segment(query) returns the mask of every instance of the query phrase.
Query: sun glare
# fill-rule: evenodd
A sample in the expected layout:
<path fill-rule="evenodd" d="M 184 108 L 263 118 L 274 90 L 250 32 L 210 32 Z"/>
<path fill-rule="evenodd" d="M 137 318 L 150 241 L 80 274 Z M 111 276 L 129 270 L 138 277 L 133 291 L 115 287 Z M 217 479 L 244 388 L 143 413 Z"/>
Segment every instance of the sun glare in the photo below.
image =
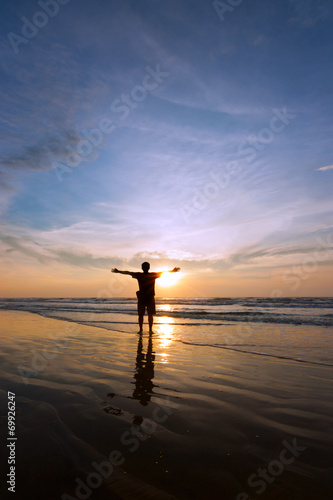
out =
<path fill-rule="evenodd" d="M 178 282 L 181 277 L 181 273 L 179 272 L 173 273 L 167 272 L 163 272 L 163 273 L 157 282 L 159 286 L 166 287 L 170 287 L 174 285 Z"/>

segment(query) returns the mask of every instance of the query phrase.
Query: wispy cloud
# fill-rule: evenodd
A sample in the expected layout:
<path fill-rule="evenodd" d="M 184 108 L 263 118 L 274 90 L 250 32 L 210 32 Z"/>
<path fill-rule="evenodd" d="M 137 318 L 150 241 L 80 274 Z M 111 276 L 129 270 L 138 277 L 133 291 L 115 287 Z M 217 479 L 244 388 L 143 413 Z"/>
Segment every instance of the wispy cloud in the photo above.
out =
<path fill-rule="evenodd" d="M 321 20 L 325 18 L 329 11 L 329 2 L 318 2 L 315 0 L 290 0 L 291 6 L 293 9 L 296 16 L 290 19 L 291 22 L 297 22 L 301 24 L 306 27 L 311 27 Z"/>
<path fill-rule="evenodd" d="M 96 256 L 89 252 L 82 250 L 72 251 L 68 249 L 45 248 L 37 242 L 29 238 L 10 236 L 0 236 L 0 240 L 4 247 L 3 256 L 16 258 L 18 253 L 20 258 L 24 257 L 36 262 L 49 266 L 53 264 L 59 264 L 72 267 L 78 267 L 84 269 L 101 269 L 99 268 L 110 269 L 113 265 L 118 265 L 124 260 L 116 256 L 104 257 Z"/>
<path fill-rule="evenodd" d="M 323 167 L 318 168 L 317 171 L 325 171 L 332 170 L 333 168 L 333 163 L 332 165 L 328 165 Z"/>
<path fill-rule="evenodd" d="M 69 131 L 60 136 L 49 136 L 37 142 L 36 144 L 24 146 L 21 152 L 3 153 L 0 156 L 0 163 L 2 166 L 10 169 L 45 170 L 52 168 L 52 161 L 54 160 L 63 161 L 65 157 L 69 152 L 67 148 L 75 148 L 81 139 L 74 131 Z"/>

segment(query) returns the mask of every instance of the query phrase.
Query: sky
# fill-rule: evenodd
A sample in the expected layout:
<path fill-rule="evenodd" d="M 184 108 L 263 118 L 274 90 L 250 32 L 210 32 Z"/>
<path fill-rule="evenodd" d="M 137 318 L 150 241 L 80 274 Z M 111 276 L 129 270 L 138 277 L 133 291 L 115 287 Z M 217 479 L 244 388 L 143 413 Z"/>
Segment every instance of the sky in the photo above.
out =
<path fill-rule="evenodd" d="M 135 279 L 109 273 L 113 267 L 137 272 L 143 261 L 150 261 L 152 271 L 181 267 L 181 278 L 171 287 L 156 286 L 158 296 L 224 297 L 247 296 L 333 296 L 333 204 L 332 197 L 333 163 L 333 64 L 333 5 L 331 0 L 241 0 L 217 1 L 195 0 L 2 0 L 0 8 L 1 99 L 0 204 L 1 297 L 97 297 L 132 296 L 136 288 Z"/>

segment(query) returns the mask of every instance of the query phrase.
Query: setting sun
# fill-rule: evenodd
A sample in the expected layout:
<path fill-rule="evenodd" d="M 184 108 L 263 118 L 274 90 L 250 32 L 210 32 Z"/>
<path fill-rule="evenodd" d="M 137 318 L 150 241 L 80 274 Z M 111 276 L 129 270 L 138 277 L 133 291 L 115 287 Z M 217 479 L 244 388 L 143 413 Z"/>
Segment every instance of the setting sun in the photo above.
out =
<path fill-rule="evenodd" d="M 172 286 L 177 283 L 182 276 L 182 273 L 178 272 L 176 273 L 172 273 L 165 271 L 158 280 L 158 285 L 162 286 L 163 287 L 168 287 Z"/>

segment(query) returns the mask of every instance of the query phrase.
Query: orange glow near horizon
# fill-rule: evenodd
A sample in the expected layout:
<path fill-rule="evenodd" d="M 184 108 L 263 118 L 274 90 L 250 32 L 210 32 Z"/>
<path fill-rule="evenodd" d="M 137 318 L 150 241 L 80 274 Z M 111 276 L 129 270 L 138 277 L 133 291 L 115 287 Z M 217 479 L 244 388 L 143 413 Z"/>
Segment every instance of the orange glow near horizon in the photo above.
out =
<path fill-rule="evenodd" d="M 283 282 L 282 277 L 290 271 L 289 267 L 278 269 L 275 273 L 252 270 L 250 276 L 248 270 L 238 271 L 230 270 L 223 272 L 199 272 L 188 270 L 178 273 L 164 273 L 162 277 L 156 280 L 156 297 L 243 297 L 248 296 L 269 297 L 273 291 L 277 289 L 281 290 L 281 296 L 291 297 L 312 296 L 333 296 L 333 287 L 331 278 L 332 272 L 332 265 L 323 265 L 307 275 L 307 279 L 298 278 L 298 286 L 296 290 L 291 288 L 291 284 Z M 57 298 L 62 297 L 71 298 L 81 298 L 101 297 L 105 298 L 126 297 L 135 297 L 137 286 L 136 281 L 126 276 L 110 273 L 110 269 L 93 269 L 71 268 L 62 265 L 52 266 L 43 265 L 33 266 L 10 262 L 8 258 L 0 268 L 2 279 L 0 295 L 3 298 L 17 298 L 32 297 Z M 163 286 L 164 275 L 176 279 L 173 285 Z"/>

